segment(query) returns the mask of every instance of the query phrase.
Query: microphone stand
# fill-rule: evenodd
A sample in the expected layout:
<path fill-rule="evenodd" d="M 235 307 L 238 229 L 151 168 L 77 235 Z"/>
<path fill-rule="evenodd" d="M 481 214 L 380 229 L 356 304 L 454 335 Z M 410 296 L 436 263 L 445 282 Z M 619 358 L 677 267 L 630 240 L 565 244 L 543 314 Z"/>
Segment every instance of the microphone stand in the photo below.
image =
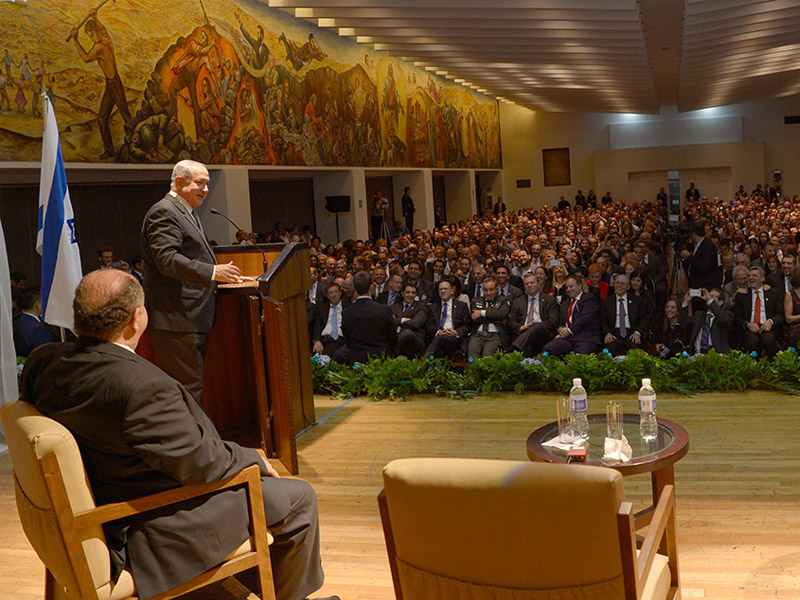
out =
<path fill-rule="evenodd" d="M 268 265 L 266 256 L 264 252 L 256 243 L 252 241 L 248 235 L 246 239 L 252 245 L 261 253 L 264 272 L 266 272 Z M 210 208 L 209 211 L 210 213 L 221 216 L 226 220 L 239 231 L 240 230 L 244 230 L 235 223 L 226 215 L 218 210 L 214 208 Z"/>

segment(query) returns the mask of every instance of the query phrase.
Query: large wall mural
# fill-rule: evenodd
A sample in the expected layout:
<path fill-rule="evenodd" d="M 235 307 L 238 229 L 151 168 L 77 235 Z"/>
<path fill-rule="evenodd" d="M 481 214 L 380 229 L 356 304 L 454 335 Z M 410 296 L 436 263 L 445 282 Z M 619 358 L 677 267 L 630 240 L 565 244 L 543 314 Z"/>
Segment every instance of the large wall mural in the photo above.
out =
<path fill-rule="evenodd" d="M 253 0 L 30 0 L 0 4 L 0 161 L 38 161 L 41 153 L 41 93 L 51 98 L 57 114 L 65 160 L 81 162 L 170 163 L 185 158 L 220 164 L 269 165 L 501 168 L 498 102 Z"/>

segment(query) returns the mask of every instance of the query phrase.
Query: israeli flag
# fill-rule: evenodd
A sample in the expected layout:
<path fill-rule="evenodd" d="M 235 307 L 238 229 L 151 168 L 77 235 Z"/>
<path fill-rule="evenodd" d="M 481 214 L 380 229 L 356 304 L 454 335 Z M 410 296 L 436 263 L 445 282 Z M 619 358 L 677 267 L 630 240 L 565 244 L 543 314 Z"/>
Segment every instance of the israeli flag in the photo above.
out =
<path fill-rule="evenodd" d="M 82 276 L 79 248 L 75 237 L 74 216 L 70 200 L 55 114 L 49 99 L 43 94 L 44 131 L 43 137 L 36 251 L 42 256 L 41 292 L 42 296 L 43 319 L 47 324 L 73 329 L 74 317 L 72 305 L 76 288 Z"/>

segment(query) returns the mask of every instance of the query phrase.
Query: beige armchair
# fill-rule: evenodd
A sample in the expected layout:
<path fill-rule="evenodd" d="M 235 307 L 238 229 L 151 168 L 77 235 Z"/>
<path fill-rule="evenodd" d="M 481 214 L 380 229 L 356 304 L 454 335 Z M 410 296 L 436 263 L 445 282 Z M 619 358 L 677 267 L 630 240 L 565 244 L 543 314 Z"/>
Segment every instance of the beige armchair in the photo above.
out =
<path fill-rule="evenodd" d="M 229 487 L 245 484 L 248 490 L 253 535 L 223 563 L 163 595 L 159 599 L 173 598 L 251 568 L 256 568 L 263 600 L 275 600 L 269 552 L 269 546 L 258 466 L 252 465 L 226 481 L 202 486 L 181 487 L 128 502 L 96 506 L 76 440 L 64 426 L 40 413 L 28 402 L 16 401 L 0 406 L 0 417 L 6 436 L 13 467 L 17 508 L 25 534 L 45 566 L 45 599 L 120 600 L 136 596 L 136 586 L 130 571 L 124 571 L 116 583 L 110 581 L 110 556 L 101 524 Z"/>
<path fill-rule="evenodd" d="M 397 599 L 412 600 L 550 600 L 679 599 L 680 595 L 674 523 L 674 499 L 672 486 L 665 487 L 642 547 L 637 553 L 631 504 L 624 501 L 622 476 L 615 470 L 599 467 L 469 459 L 404 459 L 391 462 L 384 470 L 384 489 L 378 498 Z M 668 556 L 656 553 L 662 541 Z"/>

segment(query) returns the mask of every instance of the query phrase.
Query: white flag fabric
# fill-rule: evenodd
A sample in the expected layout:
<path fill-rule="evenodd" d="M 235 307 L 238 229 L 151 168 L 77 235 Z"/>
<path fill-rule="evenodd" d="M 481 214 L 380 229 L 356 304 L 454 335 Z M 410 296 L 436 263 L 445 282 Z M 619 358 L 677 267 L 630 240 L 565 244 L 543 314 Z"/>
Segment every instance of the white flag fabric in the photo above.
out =
<path fill-rule="evenodd" d="M 16 360 L 16 354 L 13 341 L 12 310 L 12 300 L 10 282 L 10 271 L 7 256 L 7 250 L 2 225 L 0 221 L 0 403 L 9 402 L 17 399 L 18 395 Z"/>
<path fill-rule="evenodd" d="M 69 195 L 55 114 L 49 99 L 43 95 L 44 132 L 43 137 L 39 202 L 37 243 L 36 250 L 42 257 L 41 291 L 44 323 L 72 329 L 74 320 L 72 304 L 75 290 L 82 276 L 82 272 L 78 245 L 75 238 L 74 217 Z"/>

